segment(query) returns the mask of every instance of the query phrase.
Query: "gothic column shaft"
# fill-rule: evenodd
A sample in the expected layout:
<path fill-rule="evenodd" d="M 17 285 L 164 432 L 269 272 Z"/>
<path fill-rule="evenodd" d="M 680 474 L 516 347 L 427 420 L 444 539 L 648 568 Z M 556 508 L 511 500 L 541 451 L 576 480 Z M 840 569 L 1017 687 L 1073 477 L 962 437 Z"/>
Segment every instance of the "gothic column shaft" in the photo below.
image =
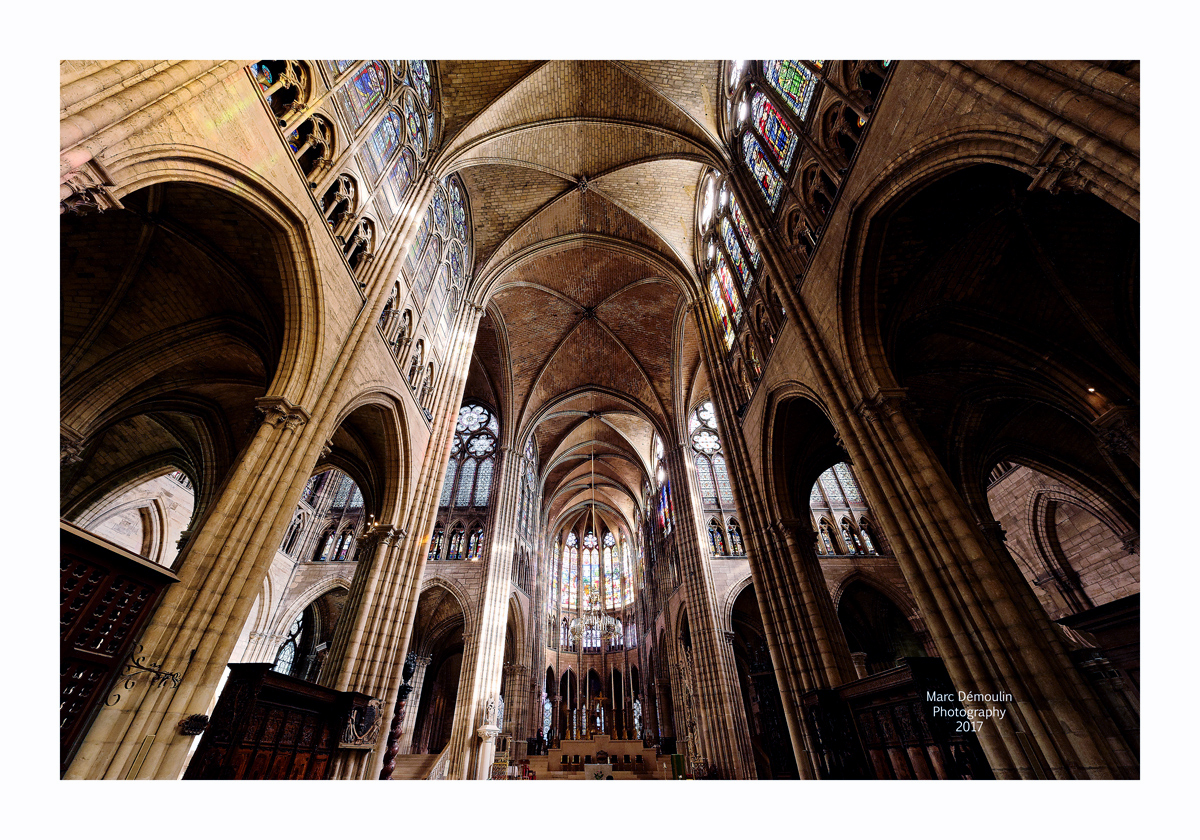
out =
<path fill-rule="evenodd" d="M 499 694 L 506 627 L 520 475 L 520 457 L 506 445 L 501 447 L 499 459 L 500 480 L 497 492 L 492 496 L 497 508 L 490 523 L 481 601 L 471 643 L 464 643 L 463 677 L 459 688 L 453 733 L 447 749 L 451 751 L 447 773 L 450 778 L 486 778 L 495 752 L 494 738 L 480 739 L 476 731 L 485 723 L 484 716 L 487 702 Z"/>
<path fill-rule="evenodd" d="M 707 557 L 699 536 L 704 530 L 701 514 L 696 503 L 694 473 L 688 443 L 678 443 L 667 460 L 676 510 L 675 544 L 680 553 L 680 563 L 686 589 L 689 622 L 695 665 L 695 694 L 709 753 L 708 758 L 732 778 L 755 778 L 755 772 L 749 744 L 748 725 L 742 703 L 731 646 L 726 640 L 720 618 L 716 613 L 716 598 Z"/>

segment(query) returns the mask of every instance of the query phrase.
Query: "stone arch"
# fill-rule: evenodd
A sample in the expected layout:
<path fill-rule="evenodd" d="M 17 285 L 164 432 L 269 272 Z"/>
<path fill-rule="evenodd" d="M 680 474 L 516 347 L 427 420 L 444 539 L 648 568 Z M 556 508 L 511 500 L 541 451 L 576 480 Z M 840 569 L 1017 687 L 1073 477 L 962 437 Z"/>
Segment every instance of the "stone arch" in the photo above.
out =
<path fill-rule="evenodd" d="M 267 179 L 235 159 L 204 148 L 174 144 L 145 145 L 105 158 L 105 166 L 117 186 L 112 191 L 119 200 L 149 186 L 174 183 L 193 183 L 219 190 L 243 202 L 274 229 L 273 251 L 277 258 L 280 281 L 283 285 L 284 332 L 282 351 L 266 393 L 283 396 L 294 404 L 307 404 L 321 383 L 312 375 L 322 357 L 326 306 L 322 284 L 317 271 L 317 249 L 304 211 Z M 228 190 L 231 181 L 239 186 L 236 195 Z"/>
<path fill-rule="evenodd" d="M 789 380 L 776 386 L 768 393 L 765 405 L 762 461 L 765 467 L 763 481 L 768 506 L 774 521 L 794 519 L 807 522 L 809 490 L 824 470 L 836 463 L 850 460 L 840 441 L 838 433 L 822 400 L 808 386 Z M 796 441 L 804 441 L 805 453 L 796 452 Z M 805 430 L 799 433 L 794 426 Z"/>

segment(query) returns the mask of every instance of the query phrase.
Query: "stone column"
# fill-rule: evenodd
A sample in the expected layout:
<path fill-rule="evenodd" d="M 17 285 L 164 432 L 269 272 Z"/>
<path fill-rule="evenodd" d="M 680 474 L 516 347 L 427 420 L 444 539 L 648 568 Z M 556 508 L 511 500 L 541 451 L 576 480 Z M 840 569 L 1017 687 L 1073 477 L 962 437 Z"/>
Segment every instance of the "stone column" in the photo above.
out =
<path fill-rule="evenodd" d="M 675 542 L 685 589 L 693 656 L 694 695 L 699 728 L 709 763 L 718 767 L 728 778 L 755 778 L 748 728 L 731 647 L 725 640 L 721 619 L 718 615 L 714 586 L 701 533 L 706 533 L 695 490 L 694 468 L 689 443 L 681 442 L 675 446 L 666 459 L 671 479 L 676 525 Z"/>
<path fill-rule="evenodd" d="M 813 762 L 800 697 L 809 690 L 835 687 L 855 677 L 845 639 L 813 546 L 811 526 L 796 519 L 774 520 L 767 499 L 753 478 L 754 470 L 739 419 L 733 409 L 740 401 L 721 355 L 713 349 L 718 345 L 708 306 L 693 308 L 702 334 L 701 349 L 710 371 L 720 372 L 711 376 L 715 408 L 719 416 L 722 443 L 734 487 L 758 604 L 800 778 L 817 778 L 818 772 Z"/>
<path fill-rule="evenodd" d="M 238 460 L 178 565 L 180 581 L 169 588 L 141 640 L 147 661 L 158 663 L 163 670 L 182 674 L 179 686 L 148 688 L 143 680 L 115 706 L 101 709 L 65 778 L 177 778 L 194 741 L 179 732 L 179 723 L 187 716 L 206 712 L 319 452 L 319 444 L 307 430 L 308 412 L 282 398 L 259 398 L 260 425 Z"/>
<path fill-rule="evenodd" d="M 420 704 L 427 669 L 432 660 L 431 655 L 417 656 L 415 670 L 410 682 L 412 690 L 408 698 L 408 710 L 402 725 L 400 737 L 397 743 L 398 754 L 411 754 L 413 734 L 416 720 L 416 712 Z"/>
<path fill-rule="evenodd" d="M 1136 760 L 1123 746 L 1090 688 L 1072 664 L 1060 637 L 1011 560 L 997 555 L 970 516 L 967 506 L 909 420 L 901 393 L 882 392 L 860 405 L 860 414 L 870 422 L 871 436 L 895 471 L 882 475 L 862 469 L 863 490 L 889 531 L 888 538 L 956 689 L 969 692 L 1007 692 L 1013 695 L 1004 718 L 989 720 L 977 737 L 997 778 L 1107 778 L 1136 775 Z M 883 499 L 896 500 L 890 508 L 875 504 Z M 968 700 L 966 708 L 981 706 Z"/>
<path fill-rule="evenodd" d="M 493 498 L 497 508 L 490 523 L 481 596 L 472 645 L 464 643 L 464 656 L 453 731 L 448 748 L 451 752 L 447 773 L 448 778 L 487 778 L 495 751 L 494 738 L 479 734 L 484 729 L 487 703 L 498 697 L 501 679 L 514 547 L 515 522 L 519 498 L 520 458 L 507 444 L 499 449 L 499 484 Z"/>

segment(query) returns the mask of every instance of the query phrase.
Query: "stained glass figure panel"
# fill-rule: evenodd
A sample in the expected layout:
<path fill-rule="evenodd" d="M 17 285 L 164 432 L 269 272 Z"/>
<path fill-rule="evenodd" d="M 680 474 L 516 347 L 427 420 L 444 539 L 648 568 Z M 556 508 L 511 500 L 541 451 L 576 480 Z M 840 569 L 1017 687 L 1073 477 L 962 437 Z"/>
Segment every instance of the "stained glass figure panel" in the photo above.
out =
<path fill-rule="evenodd" d="M 720 287 L 715 271 L 710 276 L 709 290 L 715 313 L 721 329 L 726 351 L 732 347 L 734 337 L 732 325 L 729 317 L 727 308 L 722 298 Z"/>
<path fill-rule="evenodd" d="M 455 183 L 451 182 L 449 189 L 453 236 L 465 241 L 467 237 L 466 224 L 466 213 L 465 202 L 460 187 Z"/>
<path fill-rule="evenodd" d="M 799 119 L 804 120 L 816 87 L 817 77 L 797 60 L 763 60 L 762 65 L 763 75 L 767 82 L 782 96 Z"/>
<path fill-rule="evenodd" d="M 742 313 L 740 301 L 734 288 L 734 281 L 722 254 L 718 254 L 715 273 L 719 282 L 722 295 L 728 307 L 735 325 L 740 324 Z"/>
<path fill-rule="evenodd" d="M 748 293 L 754 279 L 753 275 L 744 257 L 728 217 L 722 217 L 720 224 L 721 236 L 726 248 L 727 253 L 741 281 L 741 287 L 744 293 Z"/>
<path fill-rule="evenodd" d="M 735 196 L 731 194 L 730 201 L 731 213 L 738 230 L 749 254 L 752 265 L 757 268 L 761 261 L 761 254 L 745 217 Z"/>
<path fill-rule="evenodd" d="M 743 159 L 752 176 L 762 192 L 769 206 L 773 211 L 777 205 L 782 187 L 781 179 L 767 159 L 760 145 L 752 133 L 746 131 L 742 137 L 742 145 Z"/>
<path fill-rule="evenodd" d="M 786 122 L 778 111 L 762 92 L 756 92 L 752 99 L 752 111 L 757 129 L 780 166 L 785 171 L 789 170 L 797 146 L 798 138 L 797 134 Z"/>
<path fill-rule="evenodd" d="M 383 100 L 387 85 L 387 76 L 383 65 L 377 60 L 367 65 L 339 88 L 337 92 L 337 97 L 344 115 L 352 130 L 357 129 Z"/>
<path fill-rule="evenodd" d="M 424 157 L 425 141 L 422 121 L 415 96 L 410 91 L 406 91 L 403 101 L 404 107 L 404 120 L 409 141 L 413 146 L 418 157 Z"/>
<path fill-rule="evenodd" d="M 408 60 L 412 81 L 427 109 L 432 107 L 432 96 L 430 71 L 426 60 Z"/>
<path fill-rule="evenodd" d="M 443 193 L 439 191 L 435 193 L 431 201 L 431 207 L 433 215 L 433 219 L 436 230 L 444 236 L 449 235 L 449 213 L 446 204 L 446 200 Z"/>
<path fill-rule="evenodd" d="M 613 566 L 611 545 L 606 544 L 604 548 L 603 563 L 605 586 L 605 608 L 614 610 L 618 605 L 620 594 L 620 579 Z"/>

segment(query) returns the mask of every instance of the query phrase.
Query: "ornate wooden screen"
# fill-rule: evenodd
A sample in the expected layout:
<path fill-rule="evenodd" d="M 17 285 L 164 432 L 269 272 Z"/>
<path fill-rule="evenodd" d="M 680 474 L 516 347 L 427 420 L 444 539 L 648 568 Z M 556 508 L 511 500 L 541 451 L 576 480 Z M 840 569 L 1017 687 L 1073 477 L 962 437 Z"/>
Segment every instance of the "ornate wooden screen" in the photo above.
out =
<path fill-rule="evenodd" d="M 367 748 L 375 746 L 379 730 L 378 702 L 357 692 L 341 692 L 272 671 L 270 664 L 264 663 L 230 664 L 230 675 L 194 757 L 185 772 L 184 779 L 327 779 L 338 746 Z"/>
<path fill-rule="evenodd" d="M 64 774 L 89 727 L 122 671 L 145 625 L 166 587 L 179 579 L 167 569 L 65 522 L 60 522 L 60 772 Z M 130 672 L 129 678 L 138 678 L 137 672 Z"/>

